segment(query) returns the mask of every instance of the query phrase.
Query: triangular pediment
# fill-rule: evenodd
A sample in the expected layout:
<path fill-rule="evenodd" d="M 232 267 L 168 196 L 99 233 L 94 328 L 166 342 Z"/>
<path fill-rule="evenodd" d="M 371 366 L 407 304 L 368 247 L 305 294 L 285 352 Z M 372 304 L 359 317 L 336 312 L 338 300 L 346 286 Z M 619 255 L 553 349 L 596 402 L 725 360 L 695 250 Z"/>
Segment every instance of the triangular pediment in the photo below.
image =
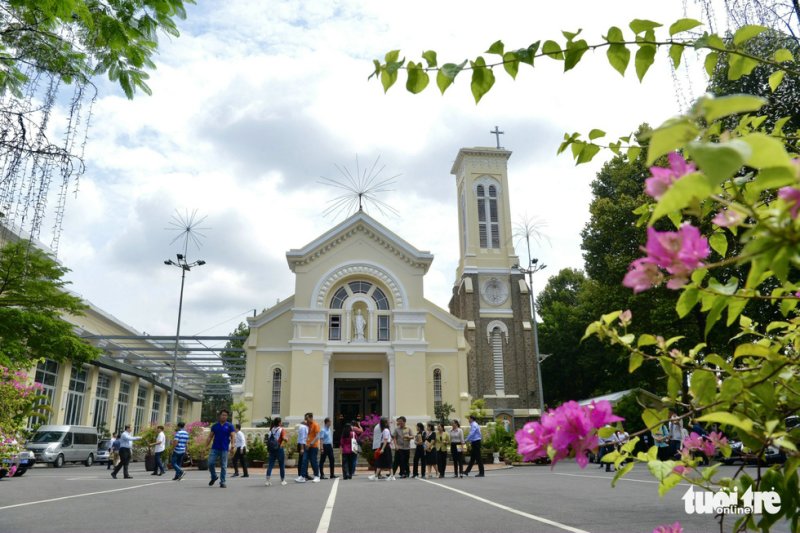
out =
<path fill-rule="evenodd" d="M 286 255 L 290 269 L 295 273 L 296 267 L 309 264 L 351 239 L 358 238 L 366 238 L 373 241 L 403 261 L 415 268 L 419 268 L 426 272 L 433 260 L 433 255 L 428 251 L 419 250 L 390 230 L 362 211 L 359 211 L 302 248 L 289 250 Z"/>

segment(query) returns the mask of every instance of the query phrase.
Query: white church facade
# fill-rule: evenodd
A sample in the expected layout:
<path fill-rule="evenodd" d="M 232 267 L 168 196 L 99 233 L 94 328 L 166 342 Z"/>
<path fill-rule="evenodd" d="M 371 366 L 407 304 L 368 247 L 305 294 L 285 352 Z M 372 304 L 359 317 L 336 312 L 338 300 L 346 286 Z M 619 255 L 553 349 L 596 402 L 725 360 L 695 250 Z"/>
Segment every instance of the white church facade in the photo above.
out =
<path fill-rule="evenodd" d="M 489 414 L 523 421 L 539 413 L 530 403 L 535 383 L 531 362 L 524 359 L 533 353 L 529 340 L 531 328 L 527 286 L 514 265 L 516 261 L 511 242 L 497 243 L 511 235 L 508 197 L 496 202 L 507 190 L 506 164 L 510 151 L 482 149 L 461 149 L 454 172 L 460 192 L 459 220 L 461 239 L 474 239 L 475 243 L 462 242 L 459 270 L 450 312 L 425 299 L 422 282 L 434 258 L 430 252 L 419 250 L 361 210 L 303 247 L 286 252 L 287 264 L 295 276 L 294 295 L 249 319 L 250 335 L 245 346 L 247 358 L 246 376 L 236 399 L 245 401 L 251 421 L 280 415 L 290 425 L 298 423 L 306 412 L 313 412 L 318 419 L 348 420 L 374 413 L 389 417 L 404 416 L 412 423 L 434 419 L 435 407 L 446 402 L 455 408 L 454 417 L 465 419 L 473 399 L 485 397 L 491 404 Z M 494 203 L 464 192 L 471 188 L 487 195 L 491 184 Z M 477 208 L 467 209 L 466 195 Z M 492 347 L 484 354 L 484 345 Z"/>

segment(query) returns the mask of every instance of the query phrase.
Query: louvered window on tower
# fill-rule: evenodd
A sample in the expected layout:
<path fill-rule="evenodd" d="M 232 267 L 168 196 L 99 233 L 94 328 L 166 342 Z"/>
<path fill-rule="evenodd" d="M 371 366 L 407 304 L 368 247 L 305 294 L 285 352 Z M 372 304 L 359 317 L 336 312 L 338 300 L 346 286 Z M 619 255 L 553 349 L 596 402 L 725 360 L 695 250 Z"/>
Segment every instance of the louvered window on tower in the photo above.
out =
<path fill-rule="evenodd" d="M 504 381 L 503 349 L 502 342 L 502 333 L 500 327 L 495 327 L 492 332 L 491 339 L 491 345 L 493 356 L 493 363 L 495 383 L 495 389 L 498 395 L 504 395 L 505 388 Z"/>
<path fill-rule="evenodd" d="M 499 218 L 497 196 L 497 189 L 494 185 L 488 186 L 488 198 L 486 189 L 480 184 L 476 189 L 478 208 L 479 236 L 481 248 L 500 248 Z"/>

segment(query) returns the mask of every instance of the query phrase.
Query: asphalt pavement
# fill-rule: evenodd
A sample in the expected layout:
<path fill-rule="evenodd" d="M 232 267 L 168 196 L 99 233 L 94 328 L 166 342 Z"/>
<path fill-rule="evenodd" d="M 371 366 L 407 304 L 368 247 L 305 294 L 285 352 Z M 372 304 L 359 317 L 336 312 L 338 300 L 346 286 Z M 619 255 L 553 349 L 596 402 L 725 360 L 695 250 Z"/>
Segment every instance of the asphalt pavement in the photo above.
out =
<path fill-rule="evenodd" d="M 317 533 L 470 532 L 652 532 L 656 526 L 680 521 L 687 533 L 720 531 L 713 516 L 687 515 L 681 498 L 689 486 L 679 486 L 662 498 L 658 497 L 657 483 L 641 465 L 611 489 L 611 475 L 591 465 L 582 470 L 574 464 L 562 463 L 552 470 L 547 465 L 487 471 L 485 478 L 369 481 L 365 470 L 351 480 L 324 480 L 319 483 L 298 484 L 287 474 L 288 486 L 281 486 L 275 475 L 271 487 L 264 486 L 264 470 L 251 469 L 249 478 L 228 478 L 227 488 L 208 487 L 209 472 L 190 470 L 181 482 L 171 481 L 171 471 L 162 477 L 150 476 L 140 462 L 132 464 L 131 479 L 112 479 L 105 467 L 69 465 L 61 469 L 37 466 L 22 477 L 0 480 L 0 533 L 93 532 L 137 533 L 162 532 L 313 532 Z M 772 528 L 777 532 L 789 531 L 785 525 Z M 732 474 L 736 467 L 721 467 Z"/>

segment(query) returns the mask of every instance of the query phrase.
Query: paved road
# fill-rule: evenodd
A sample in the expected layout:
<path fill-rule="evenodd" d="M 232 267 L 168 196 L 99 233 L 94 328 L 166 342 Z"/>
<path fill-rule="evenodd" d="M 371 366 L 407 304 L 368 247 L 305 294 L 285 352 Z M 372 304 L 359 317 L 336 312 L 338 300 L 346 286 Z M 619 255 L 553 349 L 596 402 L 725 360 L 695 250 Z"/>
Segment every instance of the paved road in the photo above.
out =
<path fill-rule="evenodd" d="M 713 517 L 686 515 L 681 497 L 687 488 L 679 486 L 662 499 L 657 496 L 657 484 L 644 469 L 637 468 L 613 490 L 610 486 L 610 475 L 591 466 L 582 471 L 573 464 L 559 464 L 552 472 L 549 467 L 525 467 L 487 472 L 486 478 L 380 481 L 371 483 L 362 472 L 354 479 L 264 487 L 263 470 L 251 472 L 251 477 L 229 479 L 227 490 L 208 486 L 208 472 L 190 471 L 181 483 L 148 475 L 140 462 L 133 465 L 131 480 L 112 480 L 103 466 L 68 466 L 60 470 L 36 467 L 21 478 L 0 481 L 0 532 L 134 532 L 138 533 L 214 531 L 233 532 L 315 532 L 319 533 L 416 532 L 625 532 L 651 532 L 655 526 L 680 520 L 687 532 L 720 531 Z M 772 531 L 787 531 L 785 526 Z"/>

